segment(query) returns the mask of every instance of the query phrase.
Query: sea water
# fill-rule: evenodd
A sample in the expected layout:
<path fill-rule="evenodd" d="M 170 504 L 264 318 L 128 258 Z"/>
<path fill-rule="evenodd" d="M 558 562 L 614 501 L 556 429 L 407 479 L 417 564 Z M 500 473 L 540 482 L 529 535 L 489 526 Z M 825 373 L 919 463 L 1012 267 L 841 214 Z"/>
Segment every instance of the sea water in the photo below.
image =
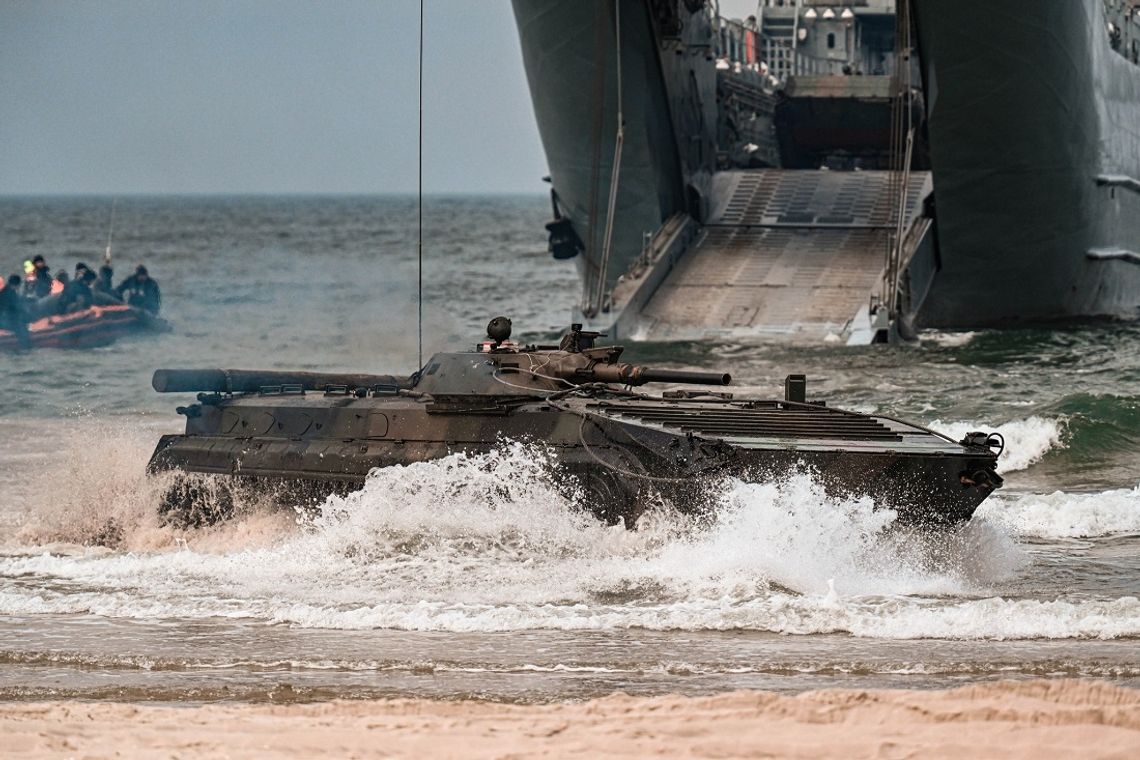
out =
<path fill-rule="evenodd" d="M 415 206 L 408 198 L 120 198 L 113 251 L 120 276 L 144 261 L 161 285 L 172 332 L 85 351 L 46 350 L 0 357 L 0 699 L 294 700 L 395 695 L 545 701 L 611 693 L 703 693 L 746 687 L 798 690 L 823 686 L 942 686 L 978 679 L 1085 676 L 1140 686 L 1140 328 L 1117 323 L 1057 330 L 924 334 L 918 346 L 793 348 L 722 342 L 630 345 L 630 360 L 663 366 L 731 371 L 742 393 L 779 395 L 784 374 L 806 373 L 810 396 L 842 407 L 902 416 L 951 434 L 997 429 L 1008 442 L 1000 464 L 1007 483 L 966 526 L 932 536 L 905 530 L 872 500 L 828 498 L 806 472 L 777 483 L 728 483 L 711 518 L 689 519 L 655 503 L 634 532 L 598 522 L 550 478 L 541 442 L 504 442 L 495 452 L 376 471 L 362 489 L 301 515 L 252 499 L 233 522 L 185 531 L 162 524 L 155 511 L 165 483 L 143 471 L 159 435 L 179 431 L 181 395 L 156 395 L 148 384 L 152 370 L 163 366 L 409 372 L 417 366 Z M 424 214 L 424 352 L 475 344 L 490 317 L 506 313 L 523 339 L 551 340 L 565 327 L 578 294 L 573 265 L 548 257 L 541 228 L 549 207 L 543 197 L 431 198 Z M 98 263 L 107 238 L 110 198 L 0 199 L 0 263 L 17 272 L 21 260 L 43 253 L 53 268 Z"/>

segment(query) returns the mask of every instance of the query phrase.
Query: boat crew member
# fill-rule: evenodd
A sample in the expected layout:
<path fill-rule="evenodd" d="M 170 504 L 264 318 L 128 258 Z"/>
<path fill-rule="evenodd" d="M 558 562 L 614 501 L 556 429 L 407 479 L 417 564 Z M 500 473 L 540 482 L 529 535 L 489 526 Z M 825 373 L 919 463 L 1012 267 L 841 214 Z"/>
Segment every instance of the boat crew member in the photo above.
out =
<path fill-rule="evenodd" d="M 42 298 L 50 295 L 52 286 L 52 278 L 44 257 L 37 254 L 31 261 L 31 271 L 26 270 L 27 280 L 25 287 L 26 295 L 37 298 Z"/>
<path fill-rule="evenodd" d="M 21 277 L 17 274 L 13 274 L 5 281 L 0 279 L 0 329 L 5 329 L 15 333 L 23 344 L 27 339 L 27 320 L 24 305 L 25 299 L 21 292 Z"/>
<path fill-rule="evenodd" d="M 139 265 L 133 275 L 122 282 L 115 290 L 115 294 L 129 305 L 143 310 L 156 317 L 161 307 L 161 298 L 159 286 L 156 281 L 150 278 L 147 268 L 143 265 Z"/>
<path fill-rule="evenodd" d="M 93 293 L 91 285 L 97 278 L 93 271 L 85 267 L 81 270 L 77 270 L 77 277 L 67 284 L 59 298 L 58 309 L 59 313 L 64 314 L 89 308 L 93 302 Z"/>
<path fill-rule="evenodd" d="M 63 291 L 66 287 L 70 280 L 69 276 L 66 270 L 62 269 L 56 273 L 55 279 L 51 282 L 49 295 L 54 296 L 61 295 Z"/>
<path fill-rule="evenodd" d="M 103 264 L 100 268 L 98 275 L 98 279 L 94 287 L 96 291 L 105 293 L 110 295 L 114 295 L 115 289 L 113 283 L 113 268 L 108 264 Z"/>
<path fill-rule="evenodd" d="M 70 281 L 69 275 L 65 269 L 60 269 L 50 283 L 50 289 L 47 295 L 39 298 L 31 299 L 30 308 L 30 318 L 33 320 L 63 313 L 60 304 L 64 292 Z"/>
<path fill-rule="evenodd" d="M 113 269 L 109 264 L 105 264 L 100 267 L 98 275 L 95 282 L 92 286 L 93 294 L 93 304 L 103 306 L 123 303 L 116 294 L 113 282 Z"/>

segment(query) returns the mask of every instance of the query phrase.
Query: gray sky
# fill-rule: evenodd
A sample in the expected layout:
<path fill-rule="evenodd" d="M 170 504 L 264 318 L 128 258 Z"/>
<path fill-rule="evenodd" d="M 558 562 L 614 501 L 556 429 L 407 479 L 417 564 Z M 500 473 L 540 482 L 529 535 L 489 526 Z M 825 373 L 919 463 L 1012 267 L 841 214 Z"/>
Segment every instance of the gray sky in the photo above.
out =
<path fill-rule="evenodd" d="M 168 193 L 411 192 L 416 182 L 416 79 L 419 1 L 415 0 L 95 0 L 0 0 L 0 194 L 47 193 Z M 545 162 L 531 108 L 510 0 L 425 0 L 425 189 L 429 192 L 544 192 Z"/>

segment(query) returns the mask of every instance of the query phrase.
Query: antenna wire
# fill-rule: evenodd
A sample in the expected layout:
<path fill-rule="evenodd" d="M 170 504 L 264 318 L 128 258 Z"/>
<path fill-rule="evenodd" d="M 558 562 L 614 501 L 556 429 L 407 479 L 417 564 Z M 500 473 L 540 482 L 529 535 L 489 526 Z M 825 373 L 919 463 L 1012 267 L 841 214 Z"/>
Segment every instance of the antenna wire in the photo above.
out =
<path fill-rule="evenodd" d="M 424 1 L 420 0 L 418 85 L 418 168 L 417 191 L 417 279 L 418 333 L 418 368 L 423 368 L 423 71 L 424 49 Z"/>

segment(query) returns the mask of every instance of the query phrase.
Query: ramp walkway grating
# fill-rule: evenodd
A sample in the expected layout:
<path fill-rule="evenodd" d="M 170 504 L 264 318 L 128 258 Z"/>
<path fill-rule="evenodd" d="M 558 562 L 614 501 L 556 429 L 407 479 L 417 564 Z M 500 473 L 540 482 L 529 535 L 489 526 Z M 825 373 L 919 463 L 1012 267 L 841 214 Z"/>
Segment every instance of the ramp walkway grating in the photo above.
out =
<path fill-rule="evenodd" d="M 695 243 L 683 256 L 641 312 L 642 337 L 649 340 L 697 339 L 709 336 L 746 336 L 808 343 L 840 338 L 859 309 L 866 305 L 877 288 L 890 238 L 889 173 L 770 170 L 722 172 L 714 182 L 713 215 Z M 929 174 L 914 174 L 908 196 L 908 217 L 916 215 L 922 198 L 929 190 Z"/>

